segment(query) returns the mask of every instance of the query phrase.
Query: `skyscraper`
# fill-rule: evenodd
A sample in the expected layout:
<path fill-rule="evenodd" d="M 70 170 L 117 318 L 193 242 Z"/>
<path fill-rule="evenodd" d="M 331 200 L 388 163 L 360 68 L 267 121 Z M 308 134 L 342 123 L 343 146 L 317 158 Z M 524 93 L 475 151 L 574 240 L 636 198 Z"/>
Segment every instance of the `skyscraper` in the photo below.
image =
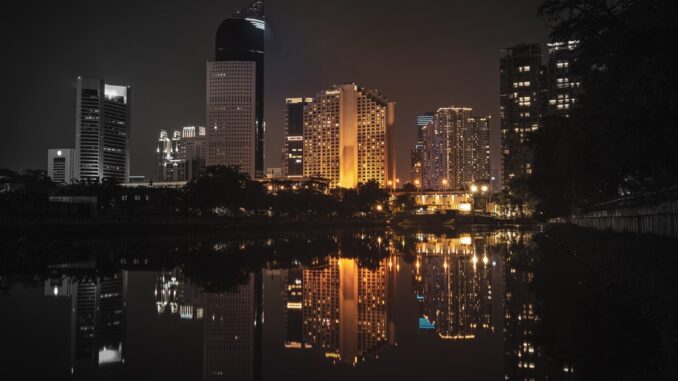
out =
<path fill-rule="evenodd" d="M 568 117 L 575 106 L 578 98 L 581 93 L 581 79 L 573 73 L 573 66 L 576 60 L 577 50 L 580 41 L 570 41 L 566 42 L 553 42 L 548 44 L 548 92 L 549 96 L 548 115 L 557 115 Z"/>
<path fill-rule="evenodd" d="M 303 139 L 304 131 L 304 111 L 306 106 L 313 101 L 311 98 L 288 98 L 286 101 L 285 124 L 285 138 L 283 152 L 282 171 L 284 177 L 303 177 L 303 153 L 304 143 Z"/>
<path fill-rule="evenodd" d="M 236 166 L 243 172 L 260 179 L 264 174 L 264 104 L 263 100 L 264 82 L 264 34 L 265 30 L 264 5 L 262 0 L 257 0 L 224 21 L 217 30 L 216 37 L 215 61 L 207 63 L 207 103 L 208 151 L 207 166 L 219 165 Z"/>
<path fill-rule="evenodd" d="M 500 113 L 501 123 L 503 167 L 503 180 L 505 184 L 515 178 L 522 178 L 532 173 L 532 154 L 529 144 L 531 134 L 540 128 L 542 114 L 545 110 L 546 88 L 545 83 L 545 69 L 542 63 L 542 55 L 540 46 L 536 44 L 522 44 L 502 50 L 503 55 L 500 59 Z"/>
<path fill-rule="evenodd" d="M 489 149 L 489 123 L 490 117 L 476 117 L 471 115 L 473 109 L 469 108 L 451 106 L 440 108 L 436 113 L 435 118 L 422 129 L 423 135 L 423 188 L 428 189 L 459 190 L 466 189 L 476 181 L 489 181 L 490 176 Z"/>
<path fill-rule="evenodd" d="M 304 150 L 303 173 L 305 177 L 320 177 L 328 179 L 332 187 L 355 188 L 358 184 L 374 180 L 384 187 L 395 184 L 395 146 L 393 140 L 393 131 L 395 119 L 395 103 L 384 98 L 379 93 L 360 88 L 353 83 L 320 92 L 305 108 L 304 123 Z"/>
<path fill-rule="evenodd" d="M 205 127 L 199 126 L 187 126 L 182 128 L 182 143 L 180 147 L 180 157 L 186 159 L 189 164 L 191 169 L 191 173 L 188 180 L 198 175 L 202 169 L 206 166 L 207 154 L 207 144 L 206 131 Z"/>
<path fill-rule="evenodd" d="M 76 176 L 75 172 L 74 151 L 73 149 L 68 149 L 63 148 L 59 149 L 48 149 L 48 175 L 54 182 L 63 184 L 71 182 Z"/>
<path fill-rule="evenodd" d="M 156 151 L 157 169 L 157 179 L 160 181 L 188 181 L 198 174 L 201 169 L 205 166 L 205 127 L 188 126 L 183 128 L 181 131 L 177 130 L 173 131 L 171 138 L 166 130 L 161 130 Z"/>
<path fill-rule="evenodd" d="M 120 182 L 128 181 L 130 164 L 129 158 L 131 104 L 131 90 L 129 86 L 118 86 L 106 84 L 104 80 L 96 79 L 77 78 L 76 113 L 76 142 L 75 159 L 77 172 L 76 177 L 82 180 L 89 179 L 114 179 Z"/>
<path fill-rule="evenodd" d="M 435 114 L 434 112 L 428 112 L 417 115 L 417 142 L 414 148 L 411 152 L 411 160 L 410 181 L 414 183 L 422 180 L 423 150 L 423 141 L 424 127 L 429 123 L 433 121 Z"/>

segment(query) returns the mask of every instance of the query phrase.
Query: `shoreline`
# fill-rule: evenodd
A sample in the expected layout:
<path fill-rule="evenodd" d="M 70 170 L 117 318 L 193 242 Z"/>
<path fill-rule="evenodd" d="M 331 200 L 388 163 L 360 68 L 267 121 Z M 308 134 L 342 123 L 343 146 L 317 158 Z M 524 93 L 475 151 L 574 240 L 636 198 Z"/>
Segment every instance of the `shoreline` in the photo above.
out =
<path fill-rule="evenodd" d="M 145 235 L 168 234 L 172 235 L 195 234 L 208 234 L 238 232 L 255 232 L 296 230 L 379 229 L 411 230 L 416 229 L 450 231 L 472 231 L 502 228 L 512 228 L 534 224 L 534 221 L 496 221 L 492 223 L 475 223 L 461 222 L 453 224 L 427 223 L 419 223 L 403 225 L 392 222 L 388 219 L 324 218 L 271 218 L 249 217 L 230 218 L 226 217 L 199 217 L 181 218 L 173 217 L 163 218 L 155 217 L 109 218 L 79 219 L 69 219 L 37 218 L 13 220 L 0 220 L 0 238 L 19 238 L 23 236 L 43 235 L 48 236 L 69 236 L 114 235 L 118 234 L 133 235 Z"/>

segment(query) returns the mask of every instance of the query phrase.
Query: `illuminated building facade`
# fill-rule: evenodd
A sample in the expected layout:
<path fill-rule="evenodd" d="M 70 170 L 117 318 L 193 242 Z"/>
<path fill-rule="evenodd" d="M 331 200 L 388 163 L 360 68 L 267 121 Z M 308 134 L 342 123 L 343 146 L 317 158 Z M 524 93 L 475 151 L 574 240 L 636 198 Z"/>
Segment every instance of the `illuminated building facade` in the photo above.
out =
<path fill-rule="evenodd" d="M 431 112 L 428 112 L 417 115 L 417 143 L 411 153 L 411 160 L 410 181 L 413 185 L 417 181 L 422 182 L 423 168 L 424 140 L 424 128 L 434 120 L 435 113 Z"/>
<path fill-rule="evenodd" d="M 87 79 L 78 77 L 76 95 L 76 145 L 75 149 L 76 177 L 82 180 L 92 180 L 113 179 L 120 182 L 128 181 L 130 167 L 129 158 L 131 102 L 131 89 L 127 86 L 118 86 L 106 84 L 104 80 L 94 79 Z"/>
<path fill-rule="evenodd" d="M 312 102 L 312 98 L 286 98 L 284 143 L 282 165 L 282 174 L 284 177 L 297 178 L 303 177 L 304 141 L 304 112 L 307 105 Z"/>
<path fill-rule="evenodd" d="M 182 139 L 179 153 L 181 157 L 189 162 L 190 170 L 190 174 L 187 180 L 189 180 L 198 175 L 202 169 L 206 167 L 207 153 L 207 145 L 206 128 L 202 126 L 187 126 L 182 128 Z"/>
<path fill-rule="evenodd" d="M 393 140 L 393 131 L 395 119 L 395 103 L 387 100 L 376 92 L 365 90 L 353 84 L 336 86 L 331 90 L 322 91 L 305 107 L 304 124 L 304 150 L 303 171 L 304 177 L 317 177 L 329 179 L 331 187 L 356 188 L 358 184 L 374 180 L 384 187 L 396 183 L 395 166 L 395 148 Z"/>
<path fill-rule="evenodd" d="M 581 80 L 578 75 L 573 74 L 573 67 L 575 63 L 578 50 L 579 41 L 569 41 L 567 42 L 554 42 L 547 44 L 548 48 L 548 91 L 549 97 L 548 110 L 548 114 L 568 117 L 575 106 L 578 98 L 581 93 Z"/>
<path fill-rule="evenodd" d="M 522 44 L 502 50 L 503 55 L 500 59 L 500 121 L 503 167 L 503 180 L 505 184 L 515 178 L 522 178 L 532 173 L 532 154 L 529 144 L 531 134 L 540 128 L 542 115 L 546 110 L 545 102 L 547 89 L 545 83 L 545 68 L 542 64 L 542 54 L 540 46 L 536 44 Z"/>
<path fill-rule="evenodd" d="M 48 149 L 48 159 L 47 174 L 55 183 L 64 184 L 71 183 L 75 176 L 76 171 L 74 158 L 75 154 L 73 149 L 60 148 L 62 149 Z"/>
<path fill-rule="evenodd" d="M 325 265 L 303 271 L 303 297 L 304 341 L 331 360 L 355 365 L 382 346 L 395 343 L 395 326 L 388 315 L 393 290 L 389 287 L 394 285 L 393 277 L 398 268 L 388 259 L 384 259 L 375 270 L 360 268 L 356 259 L 329 257 Z"/>
<path fill-rule="evenodd" d="M 459 190 L 468 189 L 471 184 L 480 181 L 488 182 L 490 177 L 490 117 L 476 117 L 471 115 L 473 109 L 469 108 L 451 106 L 438 109 L 433 120 L 422 128 L 423 141 L 423 180 L 422 185 L 423 189 L 442 190 Z"/>
<path fill-rule="evenodd" d="M 208 149 L 207 166 L 221 165 L 237 167 L 252 178 L 261 178 L 264 174 L 264 79 L 264 34 L 266 29 L 263 0 L 257 0 L 227 19 L 219 26 L 216 36 L 215 61 L 207 63 L 207 127 Z"/>
<path fill-rule="evenodd" d="M 157 179 L 162 182 L 188 181 L 198 174 L 201 169 L 205 166 L 206 156 L 206 135 L 204 127 L 189 126 L 182 129 L 182 131 L 175 130 L 170 137 L 166 130 L 161 130 L 156 150 L 157 170 Z"/>

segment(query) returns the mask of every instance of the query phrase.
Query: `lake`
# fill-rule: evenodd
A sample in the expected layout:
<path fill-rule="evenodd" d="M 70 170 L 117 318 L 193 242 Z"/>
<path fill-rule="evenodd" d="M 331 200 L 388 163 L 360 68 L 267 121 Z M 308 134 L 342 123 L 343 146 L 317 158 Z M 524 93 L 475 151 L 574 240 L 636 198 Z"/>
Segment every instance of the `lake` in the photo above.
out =
<path fill-rule="evenodd" d="M 54 237 L 26 239 L 3 247 L 0 284 L 0 331 L 4 346 L 0 360 L 4 379 L 199 380 L 372 380 L 387 377 L 394 380 L 501 380 L 676 379 L 676 254 L 671 241 L 654 238 L 625 236 L 559 226 L 487 231 L 421 230 L 329 230 L 172 237 L 142 236 L 70 238 Z"/>

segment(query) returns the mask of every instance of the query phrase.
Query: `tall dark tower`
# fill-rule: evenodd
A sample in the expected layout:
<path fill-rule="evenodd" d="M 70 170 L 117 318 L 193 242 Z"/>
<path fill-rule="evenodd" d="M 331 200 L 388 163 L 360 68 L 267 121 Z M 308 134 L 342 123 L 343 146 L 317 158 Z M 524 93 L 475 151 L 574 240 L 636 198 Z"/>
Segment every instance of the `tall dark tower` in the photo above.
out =
<path fill-rule="evenodd" d="M 532 151 L 529 144 L 532 134 L 541 127 L 541 119 L 546 107 L 546 99 L 545 68 L 542 64 L 542 56 L 541 47 L 536 44 L 521 44 L 503 50 L 500 60 L 500 125 L 502 137 L 503 177 L 503 182 L 506 186 L 513 179 L 527 178 L 532 172 Z"/>
<path fill-rule="evenodd" d="M 264 4 L 263 0 L 256 0 L 222 22 L 217 31 L 215 41 L 215 62 L 208 62 L 207 79 L 207 122 L 209 147 L 208 152 L 207 165 L 221 165 L 236 166 L 252 177 L 261 178 L 264 174 L 264 39 L 265 29 Z"/>

